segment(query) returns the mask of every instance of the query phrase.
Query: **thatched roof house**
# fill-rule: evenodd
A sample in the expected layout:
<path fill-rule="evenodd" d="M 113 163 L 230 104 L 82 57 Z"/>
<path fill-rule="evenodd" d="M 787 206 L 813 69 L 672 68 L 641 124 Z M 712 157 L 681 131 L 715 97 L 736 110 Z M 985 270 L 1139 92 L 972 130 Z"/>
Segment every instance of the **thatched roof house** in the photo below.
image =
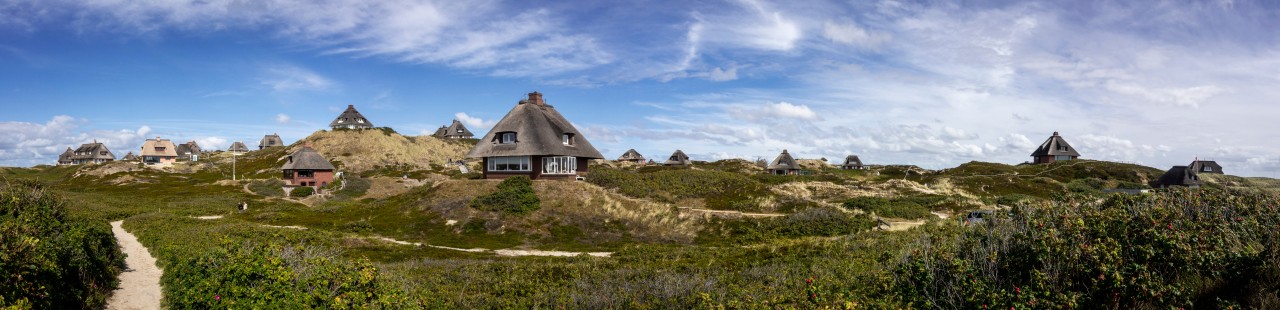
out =
<path fill-rule="evenodd" d="M 691 164 L 690 158 L 683 151 L 678 149 L 662 164 L 665 166 L 686 166 Z"/>
<path fill-rule="evenodd" d="M 1196 188 L 1204 184 L 1198 177 L 1194 171 L 1187 166 L 1174 166 L 1158 179 L 1151 182 L 1150 185 L 1154 188 L 1166 188 L 1176 186 L 1180 186 Z"/>
<path fill-rule="evenodd" d="M 193 161 L 198 161 L 199 155 L 202 151 L 198 144 L 194 141 L 190 141 L 185 143 L 177 145 L 176 151 L 180 158 L 182 158 Z"/>
<path fill-rule="evenodd" d="M 566 119 L 551 105 L 544 101 L 541 92 L 528 93 L 528 98 L 521 101 L 498 122 L 476 145 L 467 155 L 468 158 L 481 158 L 483 162 L 483 171 L 485 178 L 504 178 L 517 175 L 526 175 L 533 179 L 546 178 L 571 179 L 587 175 L 589 159 L 600 159 L 604 156 Z"/>
<path fill-rule="evenodd" d="M 857 155 L 848 155 L 845 160 L 843 164 L 841 165 L 841 169 L 848 170 L 859 170 L 864 169 L 863 163 Z"/>
<path fill-rule="evenodd" d="M 249 150 L 245 144 L 240 141 L 236 141 L 232 143 L 228 149 L 229 152 L 237 154 L 240 154 L 249 152 Z"/>
<path fill-rule="evenodd" d="M 144 143 L 139 154 L 142 158 L 143 163 L 150 165 L 168 165 L 174 163 L 178 156 L 176 149 L 176 145 L 168 139 L 163 139 L 157 137 L 154 139 L 147 139 Z"/>
<path fill-rule="evenodd" d="M 1222 167 L 1215 161 L 1200 160 L 1196 159 L 1188 166 L 1193 172 L 1198 173 L 1224 174 Z"/>
<path fill-rule="evenodd" d="M 305 186 L 322 187 L 333 181 L 335 167 L 326 159 L 308 145 L 296 151 L 287 157 L 286 162 L 281 168 L 283 173 L 282 178 L 285 182 L 285 186 Z"/>
<path fill-rule="evenodd" d="M 767 168 L 770 174 L 781 175 L 796 175 L 800 173 L 801 169 L 800 165 L 796 161 L 785 148 L 781 154 L 774 159 Z"/>
<path fill-rule="evenodd" d="M 115 160 L 115 156 L 105 145 L 95 140 L 91 143 L 82 144 L 79 148 L 75 149 L 71 158 L 73 164 L 84 164 L 110 162 Z"/>
<path fill-rule="evenodd" d="M 446 139 L 470 139 L 475 136 L 459 121 L 455 119 L 449 126 L 443 126 L 439 129 L 436 132 L 433 136 Z"/>
<path fill-rule="evenodd" d="M 1072 147 L 1055 131 L 1052 136 L 1043 143 L 1031 154 L 1034 163 L 1043 164 L 1052 163 L 1056 161 L 1071 160 L 1079 159 L 1080 154 Z"/>
<path fill-rule="evenodd" d="M 56 165 L 69 165 L 73 164 L 72 158 L 74 155 L 74 150 L 69 147 L 61 154 L 60 154 Z"/>
<path fill-rule="evenodd" d="M 264 149 L 270 147 L 274 147 L 285 146 L 284 142 L 278 134 L 274 133 L 269 135 L 265 135 L 260 141 L 259 146 L 259 150 Z"/>
<path fill-rule="evenodd" d="M 339 115 L 335 120 L 331 122 L 330 127 L 333 129 L 368 129 L 373 127 L 373 124 L 369 121 L 359 112 L 355 109 L 353 105 L 348 105 L 348 108 Z"/>
<path fill-rule="evenodd" d="M 132 152 L 130 150 L 125 156 L 120 159 L 123 161 L 135 161 L 139 160 L 139 157 Z"/>
<path fill-rule="evenodd" d="M 642 165 L 646 163 L 645 157 L 639 153 L 634 149 L 630 149 L 627 151 L 618 158 L 618 162 L 631 162 Z"/>

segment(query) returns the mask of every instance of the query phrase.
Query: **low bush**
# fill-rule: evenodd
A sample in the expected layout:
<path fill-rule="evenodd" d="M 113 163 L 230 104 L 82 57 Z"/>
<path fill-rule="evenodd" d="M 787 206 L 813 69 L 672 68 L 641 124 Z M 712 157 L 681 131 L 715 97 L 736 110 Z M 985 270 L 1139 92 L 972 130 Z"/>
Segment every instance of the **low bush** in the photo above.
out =
<path fill-rule="evenodd" d="M 759 211 L 758 199 L 771 195 L 766 186 L 753 178 L 737 173 L 719 171 L 695 170 L 686 168 L 653 166 L 642 168 L 640 173 L 604 167 L 594 168 L 587 178 L 588 182 L 607 188 L 615 189 L 627 196 L 653 199 L 665 202 L 674 202 L 680 199 L 693 198 L 700 198 L 704 200 L 707 208 L 747 211 Z M 642 172 L 652 168 L 651 172 Z"/>
<path fill-rule="evenodd" d="M 52 193 L 41 184 L 32 181 L 4 182 L 0 186 L 0 271 L 0 307 L 47 309 L 102 308 L 118 282 L 116 276 L 124 269 L 124 255 L 120 251 L 108 224 L 100 218 L 84 218 L 68 215 L 62 198 Z"/>
<path fill-rule="evenodd" d="M 856 197 L 846 201 L 841 205 L 845 208 L 851 210 L 861 210 L 868 213 L 873 213 L 878 216 L 891 218 L 914 219 L 920 219 L 933 216 L 928 208 L 921 203 L 930 204 L 935 203 L 941 200 L 940 196 L 931 196 L 929 197 L 904 197 L 892 198 L 870 197 Z"/>
<path fill-rule="evenodd" d="M 314 194 L 315 192 L 314 188 L 307 186 L 301 186 L 293 189 L 290 193 L 290 197 L 303 198 L 308 197 Z"/>
<path fill-rule="evenodd" d="M 266 180 L 259 180 L 250 182 L 248 185 L 249 190 L 254 193 L 262 196 L 271 197 L 280 197 L 284 196 L 284 192 L 282 188 L 284 185 L 283 181 L 279 179 L 268 179 Z"/>
<path fill-rule="evenodd" d="M 863 214 L 854 215 L 834 208 L 823 208 L 819 207 L 806 209 L 796 213 L 777 218 L 753 219 L 749 218 L 735 219 L 716 219 L 709 222 L 698 238 L 700 243 L 709 244 L 727 243 L 729 244 L 763 242 L 779 239 L 815 236 L 834 236 L 845 235 L 869 229 L 875 226 L 875 221 L 869 215 Z"/>
<path fill-rule="evenodd" d="M 484 211 L 500 212 L 511 214 L 526 214 L 540 209 L 540 201 L 532 187 L 532 181 L 526 176 L 514 176 L 506 179 L 499 184 L 496 192 L 476 197 L 471 201 L 470 206 L 473 208 Z"/>

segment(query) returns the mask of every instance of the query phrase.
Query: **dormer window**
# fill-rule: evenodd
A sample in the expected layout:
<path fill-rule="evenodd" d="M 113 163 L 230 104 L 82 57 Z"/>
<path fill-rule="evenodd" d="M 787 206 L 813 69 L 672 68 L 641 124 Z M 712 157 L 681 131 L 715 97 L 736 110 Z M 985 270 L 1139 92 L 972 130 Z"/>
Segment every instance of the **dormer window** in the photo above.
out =
<path fill-rule="evenodd" d="M 500 132 L 498 137 L 499 143 L 504 144 L 511 144 L 516 143 L 516 132 Z"/>
<path fill-rule="evenodd" d="M 361 124 L 365 123 L 364 119 L 357 119 L 357 122 Z"/>
<path fill-rule="evenodd" d="M 572 133 L 566 133 L 562 135 L 562 144 L 565 145 L 569 146 L 573 145 L 574 141 Z"/>

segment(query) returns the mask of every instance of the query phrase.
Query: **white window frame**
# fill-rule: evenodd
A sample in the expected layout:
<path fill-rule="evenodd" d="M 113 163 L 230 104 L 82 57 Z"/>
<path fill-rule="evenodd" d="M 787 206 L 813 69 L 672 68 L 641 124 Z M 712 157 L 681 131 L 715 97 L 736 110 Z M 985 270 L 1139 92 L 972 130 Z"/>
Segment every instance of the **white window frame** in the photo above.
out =
<path fill-rule="evenodd" d="M 1071 156 L 1067 155 L 1056 155 L 1055 158 L 1055 160 L 1060 160 L 1058 161 L 1065 160 L 1072 160 Z"/>
<path fill-rule="evenodd" d="M 1205 165 L 1202 169 L 1202 172 L 1213 172 L 1213 168 L 1210 166 Z"/>
<path fill-rule="evenodd" d="M 576 168 L 577 161 L 575 156 L 551 156 L 549 157 L 543 157 L 543 174 L 556 174 L 563 175 L 576 174 Z"/>
<path fill-rule="evenodd" d="M 516 143 L 516 133 L 514 132 L 501 132 L 499 138 L 499 143 L 502 144 L 511 144 Z"/>
<path fill-rule="evenodd" d="M 530 157 L 528 156 L 514 156 L 510 157 L 488 157 L 486 171 L 497 172 L 531 172 Z M 514 164 L 517 169 L 510 169 Z"/>

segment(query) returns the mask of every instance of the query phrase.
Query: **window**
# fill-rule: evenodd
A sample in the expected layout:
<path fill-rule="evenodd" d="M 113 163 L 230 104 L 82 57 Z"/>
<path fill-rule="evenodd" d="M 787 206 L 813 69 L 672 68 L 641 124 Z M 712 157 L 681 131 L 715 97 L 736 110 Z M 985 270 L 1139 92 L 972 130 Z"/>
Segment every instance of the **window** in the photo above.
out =
<path fill-rule="evenodd" d="M 570 156 L 557 156 L 555 157 L 543 157 L 543 174 L 576 174 L 576 157 Z"/>
<path fill-rule="evenodd" d="M 1055 160 L 1060 160 L 1058 161 L 1067 160 L 1072 160 L 1071 156 L 1059 155 L 1057 156 L 1055 156 Z"/>
<path fill-rule="evenodd" d="M 463 133 L 463 130 L 460 128 L 455 131 L 458 133 Z"/>
<path fill-rule="evenodd" d="M 562 144 L 565 145 L 573 145 L 573 134 L 571 133 L 566 133 L 562 135 Z"/>
<path fill-rule="evenodd" d="M 492 157 L 488 158 L 488 164 L 487 171 L 531 171 L 530 164 L 530 158 L 526 156 L 519 156 L 517 157 Z"/>
<path fill-rule="evenodd" d="M 340 123 L 340 124 L 345 122 L 345 119 L 340 119 L 339 118 L 338 123 Z"/>
<path fill-rule="evenodd" d="M 1212 172 L 1213 170 L 1213 168 L 1209 166 L 1204 166 L 1202 170 L 1204 172 Z"/>
<path fill-rule="evenodd" d="M 298 170 L 297 172 L 297 176 L 299 177 L 310 178 L 314 177 L 314 171 L 310 170 Z"/>
<path fill-rule="evenodd" d="M 499 133 L 499 143 L 504 144 L 508 144 L 515 143 L 516 141 L 516 133 L 512 132 L 501 132 L 503 133 Z"/>
<path fill-rule="evenodd" d="M 364 119 L 357 119 L 357 122 L 361 124 L 365 123 Z"/>
<path fill-rule="evenodd" d="M 162 152 L 166 150 L 166 148 L 164 147 L 155 147 L 155 150 L 158 152 Z"/>

